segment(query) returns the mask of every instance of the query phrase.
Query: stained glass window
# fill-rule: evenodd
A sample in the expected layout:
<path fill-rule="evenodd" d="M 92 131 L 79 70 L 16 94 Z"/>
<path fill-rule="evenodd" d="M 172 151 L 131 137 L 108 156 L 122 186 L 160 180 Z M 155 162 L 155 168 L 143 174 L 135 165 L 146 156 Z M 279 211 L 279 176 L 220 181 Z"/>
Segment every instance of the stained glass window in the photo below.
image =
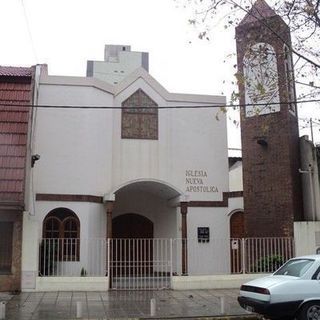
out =
<path fill-rule="evenodd" d="M 127 139 L 143 139 L 158 140 L 158 113 L 157 104 L 147 95 L 140 89 L 139 89 L 126 100 L 122 104 L 122 138 Z"/>

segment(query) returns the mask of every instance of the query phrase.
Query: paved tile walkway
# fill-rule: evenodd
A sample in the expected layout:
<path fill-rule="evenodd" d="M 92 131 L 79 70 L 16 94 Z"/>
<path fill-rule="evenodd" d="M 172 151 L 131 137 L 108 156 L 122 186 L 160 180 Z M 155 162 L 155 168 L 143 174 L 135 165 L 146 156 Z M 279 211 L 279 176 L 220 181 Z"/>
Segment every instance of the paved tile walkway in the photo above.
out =
<path fill-rule="evenodd" d="M 247 315 L 245 311 L 238 305 L 236 298 L 238 294 L 238 290 L 234 289 L 226 290 L 203 290 L 181 291 L 164 290 L 162 291 L 119 291 L 97 292 L 49 292 L 23 293 L 13 296 L 7 301 L 6 310 L 6 320 L 42 320 L 65 319 L 76 319 L 76 306 L 77 302 L 81 302 L 82 308 L 82 319 L 146 318 L 150 317 L 150 299 L 154 298 L 156 302 L 156 318 L 167 317 L 181 318 L 203 316 L 216 316 L 221 315 L 221 308 L 220 297 L 224 297 L 225 311 L 225 315 Z"/>

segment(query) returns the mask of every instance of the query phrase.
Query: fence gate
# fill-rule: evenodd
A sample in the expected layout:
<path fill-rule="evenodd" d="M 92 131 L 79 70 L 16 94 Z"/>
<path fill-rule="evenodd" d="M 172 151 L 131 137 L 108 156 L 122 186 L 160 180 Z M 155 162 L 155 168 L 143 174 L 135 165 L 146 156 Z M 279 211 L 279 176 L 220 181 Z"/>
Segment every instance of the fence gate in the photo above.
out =
<path fill-rule="evenodd" d="M 168 289 L 171 287 L 172 265 L 172 239 L 109 239 L 109 249 L 108 272 L 110 276 L 110 288 L 116 290 L 145 290 Z"/>

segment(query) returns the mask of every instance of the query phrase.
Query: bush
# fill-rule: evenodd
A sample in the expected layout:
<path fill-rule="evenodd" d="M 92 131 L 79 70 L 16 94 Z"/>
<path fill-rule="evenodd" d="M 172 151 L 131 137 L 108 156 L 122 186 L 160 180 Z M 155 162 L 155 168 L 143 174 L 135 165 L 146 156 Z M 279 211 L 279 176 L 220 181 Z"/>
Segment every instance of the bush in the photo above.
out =
<path fill-rule="evenodd" d="M 257 260 L 255 264 L 251 267 L 252 272 L 272 272 L 276 271 L 285 261 L 283 256 L 279 255 L 272 255 L 270 256 L 264 257 Z"/>

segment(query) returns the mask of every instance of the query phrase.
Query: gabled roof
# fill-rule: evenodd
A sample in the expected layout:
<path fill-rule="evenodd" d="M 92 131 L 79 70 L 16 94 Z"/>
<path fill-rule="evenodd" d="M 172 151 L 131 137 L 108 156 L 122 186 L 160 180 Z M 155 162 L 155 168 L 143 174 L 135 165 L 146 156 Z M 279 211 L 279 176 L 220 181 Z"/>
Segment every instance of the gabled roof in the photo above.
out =
<path fill-rule="evenodd" d="M 257 0 L 253 5 L 249 12 L 246 15 L 240 23 L 239 26 L 241 26 L 245 24 L 251 23 L 277 15 L 273 9 L 269 6 L 265 0 Z"/>
<path fill-rule="evenodd" d="M 115 90 L 114 94 L 117 95 L 119 94 L 131 85 L 137 80 L 142 79 L 154 89 L 164 100 L 172 102 L 189 102 L 193 103 L 214 104 L 225 105 L 226 101 L 224 96 L 208 95 L 191 94 L 171 93 L 166 90 L 160 83 L 147 72 L 144 68 L 140 67 L 133 72 L 129 75 L 122 81 L 115 86 Z"/>
<path fill-rule="evenodd" d="M 58 76 L 51 76 L 46 73 L 41 75 L 40 83 L 44 85 L 67 85 L 74 86 L 93 87 L 116 96 L 118 95 L 129 87 L 135 82 L 141 79 L 151 86 L 164 100 L 171 102 L 188 102 L 192 103 L 215 104 L 223 106 L 226 102 L 225 96 L 189 94 L 171 93 L 169 92 L 142 67 L 139 67 L 120 82 L 114 86 L 99 79 L 91 77 L 80 77 Z"/>

